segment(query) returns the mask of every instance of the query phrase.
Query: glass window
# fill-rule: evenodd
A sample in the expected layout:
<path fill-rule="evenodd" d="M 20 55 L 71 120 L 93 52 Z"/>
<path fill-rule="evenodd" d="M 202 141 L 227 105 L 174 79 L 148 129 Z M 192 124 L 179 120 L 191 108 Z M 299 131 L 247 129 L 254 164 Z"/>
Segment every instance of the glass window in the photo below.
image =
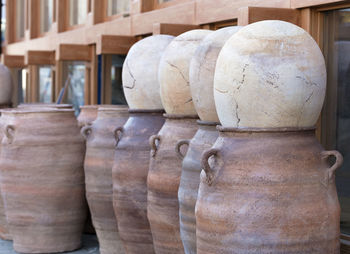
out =
<path fill-rule="evenodd" d="M 124 13 L 128 13 L 130 8 L 130 0 L 108 0 L 107 15 L 110 16 L 111 16 Z"/>
<path fill-rule="evenodd" d="M 40 23 L 40 32 L 43 33 L 48 32 L 50 29 L 53 22 L 54 2 L 53 0 L 41 0 L 40 11 L 41 22 Z"/>
<path fill-rule="evenodd" d="M 124 94 L 122 84 L 122 69 L 125 58 L 124 56 L 114 55 L 112 56 L 111 75 L 111 104 L 116 104 L 116 105 L 120 104 L 125 105 L 127 104 Z"/>
<path fill-rule="evenodd" d="M 24 38 L 25 32 L 25 0 L 16 0 L 16 37 L 17 39 Z"/>
<path fill-rule="evenodd" d="M 69 25 L 72 26 L 82 24 L 84 24 L 86 21 L 88 10 L 88 1 L 86 0 L 69 0 Z"/>
<path fill-rule="evenodd" d="M 38 68 L 39 74 L 39 102 L 46 103 L 51 103 L 52 101 L 52 70 L 50 66 L 39 66 L 39 70 Z"/>
<path fill-rule="evenodd" d="M 326 101 L 322 116 L 322 142 L 327 149 L 336 149 L 341 152 L 344 157 L 344 162 L 342 167 L 336 172 L 336 181 L 337 189 L 342 210 L 341 219 L 341 231 L 346 234 L 350 234 L 350 32 L 350 9 L 342 9 L 340 10 L 330 11 L 325 13 L 324 28 L 324 51 L 326 59 L 328 75 L 328 79 Z"/>
<path fill-rule="evenodd" d="M 158 3 L 161 4 L 161 3 L 170 2 L 172 0 L 158 0 Z"/>
<path fill-rule="evenodd" d="M 85 63 L 81 61 L 68 61 L 64 63 L 64 73 L 66 73 L 64 80 L 65 84 L 68 79 L 69 79 L 67 90 L 65 91 L 66 97 L 66 103 L 73 104 L 74 108 L 76 112 L 76 115 L 78 115 L 80 111 L 80 106 L 84 105 L 84 98 L 85 76 Z"/>
<path fill-rule="evenodd" d="M 1 0 L 2 4 L 1 9 L 2 16 L 1 17 L 1 41 L 2 43 L 5 39 L 6 20 L 6 0 Z"/>
<path fill-rule="evenodd" d="M 18 104 L 26 102 L 26 96 L 27 90 L 26 92 L 27 84 L 27 77 L 28 73 L 27 69 L 19 69 L 17 70 L 18 76 L 18 84 L 17 82 L 18 88 Z"/>

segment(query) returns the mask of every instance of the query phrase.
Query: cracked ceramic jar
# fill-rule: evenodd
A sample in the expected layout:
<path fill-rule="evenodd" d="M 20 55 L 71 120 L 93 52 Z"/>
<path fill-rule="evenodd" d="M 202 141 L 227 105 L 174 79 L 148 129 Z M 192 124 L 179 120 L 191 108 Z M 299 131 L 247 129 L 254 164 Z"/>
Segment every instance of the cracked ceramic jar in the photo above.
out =
<path fill-rule="evenodd" d="M 112 173 L 113 179 L 113 202 L 115 214 L 118 222 L 118 230 L 126 253 L 139 254 L 139 253 L 150 254 L 154 253 L 152 234 L 147 216 L 147 177 L 149 169 L 150 149 L 148 139 L 153 135 L 158 133 L 164 123 L 163 110 L 135 110 L 131 109 L 129 118 L 125 124 L 116 129 L 115 133 L 117 145 L 115 152 L 115 159 Z"/>
<path fill-rule="evenodd" d="M 326 70 L 324 58 L 317 44 L 307 32 L 298 26 L 282 21 L 272 20 L 257 22 L 246 26 L 232 36 L 225 44 L 218 57 L 214 81 L 214 95 L 216 107 L 221 124 L 226 127 L 252 127 L 256 128 L 305 127 L 312 126 L 317 120 L 322 108 L 326 89 Z"/>
<path fill-rule="evenodd" d="M 184 249 L 180 235 L 179 212 L 178 190 L 179 188 L 183 155 L 179 156 L 175 149 L 178 141 L 186 139 L 191 139 L 197 131 L 197 122 L 198 116 L 182 115 L 171 115 L 165 114 L 166 120 L 164 125 L 157 135 L 150 137 L 150 144 L 152 148 L 147 184 L 148 188 L 148 206 L 147 213 L 152 231 L 155 252 L 158 254 L 171 254 L 184 253 Z M 179 151 L 180 153 L 185 154 L 185 151 Z"/>
<path fill-rule="evenodd" d="M 80 106 L 80 110 L 81 110 L 79 115 L 77 118 L 79 127 L 83 127 L 86 125 L 91 125 L 93 121 L 97 118 L 97 114 L 98 108 L 102 105 L 86 105 L 84 106 Z"/>
<path fill-rule="evenodd" d="M 180 151 L 182 145 L 188 145 L 188 151 L 182 162 L 182 168 L 180 184 L 178 193 L 179 205 L 180 227 L 181 237 L 186 254 L 196 254 L 196 229 L 195 208 L 200 180 L 201 164 L 201 156 L 203 151 L 210 148 L 214 143 L 218 137 L 218 133 L 216 127 L 219 121 L 215 107 L 213 91 L 213 84 L 216 61 L 220 51 L 226 41 L 241 28 L 239 27 L 228 27 L 216 31 L 206 36 L 199 45 L 191 61 L 189 74 L 191 93 L 193 100 L 194 106 L 201 120 L 198 123 L 198 130 L 192 139 L 179 141 L 176 150 Z"/>
<path fill-rule="evenodd" d="M 126 99 L 130 108 L 135 109 L 164 109 L 160 98 L 158 75 L 158 69 L 161 57 L 165 49 L 174 38 L 174 36 L 166 35 L 154 35 L 141 40 L 134 44 L 130 49 L 124 63 L 122 72 L 123 88 Z"/>
<path fill-rule="evenodd" d="M 87 208 L 85 203 L 84 176 L 83 164 L 84 160 L 84 142 L 74 114 L 74 109 L 49 109 L 18 109 L 2 111 L 2 115 L 5 119 L 4 130 L 4 138 L 2 143 L 0 160 L 1 180 L 1 187 L 5 205 L 7 219 L 11 234 L 13 238 L 15 251 L 22 253 L 56 253 L 75 250 L 81 247 L 81 236 L 83 231 Z"/>
<path fill-rule="evenodd" d="M 197 115 L 196 111 L 193 104 L 189 84 L 189 69 L 191 60 L 199 44 L 206 36 L 213 31 L 207 30 L 202 30 L 198 29 L 183 33 L 175 38 L 166 49 L 161 59 L 158 74 L 159 78 L 162 103 L 167 114 Z"/>
<path fill-rule="evenodd" d="M 114 160 L 115 146 L 114 130 L 124 124 L 128 118 L 128 110 L 127 106 L 117 106 L 109 105 L 98 109 L 98 114 L 96 120 L 90 125 L 84 126 L 81 131 L 86 140 L 86 151 L 84 168 L 85 174 L 86 195 L 92 218 L 93 225 L 96 231 L 99 243 L 99 249 L 101 254 L 121 254 L 125 252 L 119 236 L 117 221 L 114 214 L 112 192 L 113 194 L 112 169 Z"/>
<path fill-rule="evenodd" d="M 1 90 L 0 97 L 0 107 L 3 108 L 10 107 L 12 103 L 12 89 L 13 83 L 10 71 L 9 70 L 5 65 L 1 64 L 0 65 L 0 92 Z"/>
<path fill-rule="evenodd" d="M 316 139 L 313 128 L 275 128 L 271 129 L 241 128 L 220 128 L 220 135 L 213 147 L 205 152 L 202 158 L 202 167 L 201 180 L 196 207 L 197 237 L 197 254 L 212 253 L 231 254 L 233 249 L 236 254 L 260 254 L 265 253 L 273 254 L 288 253 L 303 254 L 307 253 L 320 254 L 338 254 L 340 241 L 340 208 L 337 196 L 334 176 L 336 169 L 342 165 L 342 156 L 336 151 L 325 151 Z M 335 164 L 330 166 L 327 161 L 329 157 L 335 157 Z"/>

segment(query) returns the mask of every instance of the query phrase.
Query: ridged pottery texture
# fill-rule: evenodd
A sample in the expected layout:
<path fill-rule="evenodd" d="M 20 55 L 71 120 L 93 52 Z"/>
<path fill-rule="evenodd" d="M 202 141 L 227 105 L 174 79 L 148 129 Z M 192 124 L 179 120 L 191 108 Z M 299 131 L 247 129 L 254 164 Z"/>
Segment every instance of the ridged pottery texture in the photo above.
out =
<path fill-rule="evenodd" d="M 41 109 L 19 109 L 17 110 L 2 111 L 2 115 L 6 117 L 5 136 L 2 143 L 2 149 L 0 159 L 1 185 L 10 232 L 13 238 L 15 251 L 22 253 L 56 253 L 75 250 L 81 247 L 81 237 L 86 217 L 86 211 L 83 164 L 84 158 L 84 141 L 81 136 L 73 110 Z"/>
<path fill-rule="evenodd" d="M 178 141 L 185 139 L 191 139 L 197 131 L 197 116 L 178 116 L 166 115 L 166 121 L 164 125 L 157 135 L 151 137 L 150 142 L 152 148 L 150 166 L 147 183 L 148 187 L 148 218 L 151 226 L 155 251 L 158 254 L 173 254 L 184 253 L 184 249 L 182 243 L 180 235 L 179 212 L 178 190 L 180 182 L 182 160 L 183 156 L 179 156 L 175 149 Z"/>
<path fill-rule="evenodd" d="M 13 83 L 10 71 L 9 70 L 5 65 L 1 64 L 0 65 L 0 92 L 1 90 L 0 97 L 0 106 L 2 105 L 6 107 L 7 106 L 8 108 L 11 104 L 12 97 Z"/>
<path fill-rule="evenodd" d="M 176 37 L 168 46 L 164 52 L 160 61 L 158 73 L 158 77 L 160 84 L 160 91 L 162 103 L 166 112 L 169 114 L 197 115 L 192 100 L 189 84 L 189 68 L 191 60 L 199 44 L 206 36 L 213 31 L 199 29 L 197 30 L 193 30 L 182 34 Z"/>
<path fill-rule="evenodd" d="M 274 20 L 253 23 L 244 27 L 232 36 L 225 44 L 221 51 L 217 60 L 214 82 L 214 95 L 216 107 L 221 124 L 225 127 L 251 128 L 309 127 L 315 125 L 321 111 L 326 91 L 326 70 L 324 58 L 320 49 L 310 34 L 298 26 L 286 22 Z"/>
<path fill-rule="evenodd" d="M 118 144 L 116 150 L 113 171 L 113 202 L 115 214 L 117 218 L 120 237 L 127 253 L 130 254 L 153 254 L 154 252 L 151 229 L 147 217 L 147 177 L 149 169 L 149 159 L 150 149 L 148 141 L 149 137 L 157 133 L 164 123 L 164 119 L 162 115 L 162 111 L 130 110 L 130 116 L 128 120 L 122 128 L 117 129 L 116 134 L 116 139 Z"/>
<path fill-rule="evenodd" d="M 4 240 L 12 240 L 12 237 L 9 232 L 9 227 L 8 225 L 6 216 L 4 203 L 2 194 L 0 194 L 0 238 Z M 1 116 L 0 119 L 0 142 L 2 142 L 2 141 L 4 137 L 4 128 L 5 120 L 3 116 Z M 0 150 L 1 148 L 1 143 L 0 144 Z M 1 173 L 1 169 L 0 171 Z"/>
<path fill-rule="evenodd" d="M 216 128 L 217 123 L 213 123 L 198 121 L 198 125 L 199 129 L 191 140 L 182 140 L 178 142 L 176 151 L 180 151 L 182 145 L 189 145 L 187 153 L 183 160 L 180 184 L 178 192 L 180 223 L 180 231 L 184 249 L 186 254 L 197 254 L 196 241 L 196 227 L 195 208 L 200 180 L 201 166 L 201 156 L 204 151 L 212 147 L 216 140 L 219 134 Z"/>
<path fill-rule="evenodd" d="M 160 89 L 158 79 L 158 69 L 161 57 L 166 48 L 175 37 L 168 35 L 154 35 L 141 40 L 134 44 L 130 49 L 124 62 L 122 74 L 124 93 L 129 106 L 132 109 L 162 109 L 163 107 L 160 96 Z"/>
<path fill-rule="evenodd" d="M 92 124 L 92 123 L 97 117 L 97 112 L 100 105 L 85 105 L 87 106 L 82 106 L 80 107 L 81 111 L 78 117 L 77 118 L 79 127 L 82 127 L 88 124 Z"/>
<path fill-rule="evenodd" d="M 219 253 L 224 254 L 279 254 L 283 253 L 304 254 L 339 254 L 340 218 L 340 208 L 337 196 L 334 173 L 342 165 L 342 156 L 336 151 L 325 151 L 318 142 L 314 134 L 314 130 L 306 130 L 300 129 L 221 129 L 220 135 L 212 149 L 206 151 L 202 158 L 202 170 L 198 199 L 196 206 L 197 236 L 197 254 Z M 328 162 L 329 157 L 335 157 L 335 164 L 331 167 Z"/>
<path fill-rule="evenodd" d="M 213 88 L 215 69 L 217 59 L 220 52 L 226 41 L 235 33 L 242 28 L 239 26 L 233 26 L 220 29 L 213 32 L 206 36 L 200 43 L 195 52 L 190 64 L 189 73 L 190 88 L 194 106 L 201 120 L 211 122 L 219 122 L 215 106 Z"/>
<path fill-rule="evenodd" d="M 113 203 L 113 196 L 112 169 L 114 160 L 115 146 L 114 130 L 118 127 L 123 126 L 128 118 L 128 108 L 125 106 L 110 106 L 110 108 L 99 108 L 97 119 L 90 125 L 83 127 L 81 131 L 83 135 L 87 140 L 86 145 L 87 145 L 85 159 L 85 175 L 86 195 L 92 217 L 92 221 L 97 234 L 101 254 L 120 254 L 124 253 L 124 249 L 122 245 L 118 231 L 117 221 L 114 214 Z"/>

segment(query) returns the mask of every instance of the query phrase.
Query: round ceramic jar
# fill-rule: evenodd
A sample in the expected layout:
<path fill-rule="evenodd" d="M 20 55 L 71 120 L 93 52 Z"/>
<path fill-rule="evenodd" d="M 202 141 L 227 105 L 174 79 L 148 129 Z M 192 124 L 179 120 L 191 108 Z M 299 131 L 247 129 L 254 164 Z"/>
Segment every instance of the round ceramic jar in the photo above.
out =
<path fill-rule="evenodd" d="M 160 97 L 159 85 L 157 73 L 161 57 L 168 44 L 173 40 L 174 36 L 164 35 L 154 35 L 156 36 L 151 36 L 139 41 L 133 45 L 129 51 L 124 63 L 122 72 L 123 86 L 124 93 L 129 106 L 132 109 L 145 109 L 149 110 L 154 109 L 163 109 Z"/>
<path fill-rule="evenodd" d="M 248 128 L 309 127 L 315 125 L 318 118 L 324 101 L 326 85 L 326 70 L 324 58 L 317 44 L 307 32 L 298 26 L 282 21 L 273 20 L 257 22 L 246 26 L 236 33 L 226 42 L 219 55 L 217 62 L 214 81 L 214 95 L 216 107 L 221 124 L 225 127 Z"/>
<path fill-rule="evenodd" d="M 177 37 L 169 44 L 162 57 L 160 62 L 158 75 L 161 86 L 161 97 L 164 108 L 167 114 L 198 115 L 193 105 L 189 84 L 189 70 L 190 62 L 199 44 L 206 36 L 212 32 L 208 30 L 193 30 L 182 34 Z"/>
<path fill-rule="evenodd" d="M 211 122 L 219 122 L 215 106 L 213 90 L 213 85 L 216 62 L 219 54 L 226 41 L 242 27 L 237 26 L 229 27 L 223 28 L 211 33 L 204 38 L 199 45 L 190 63 L 189 76 L 191 93 L 193 100 L 194 106 L 201 120 Z"/>

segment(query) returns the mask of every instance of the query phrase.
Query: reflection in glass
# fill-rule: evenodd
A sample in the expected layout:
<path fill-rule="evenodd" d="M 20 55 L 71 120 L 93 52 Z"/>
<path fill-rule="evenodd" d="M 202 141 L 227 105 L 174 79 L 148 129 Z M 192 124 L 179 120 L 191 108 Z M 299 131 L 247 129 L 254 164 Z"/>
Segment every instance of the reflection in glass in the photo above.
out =
<path fill-rule="evenodd" d="M 39 102 L 46 103 L 51 103 L 52 101 L 52 71 L 50 66 L 39 66 Z"/>
<path fill-rule="evenodd" d="M 49 31 L 53 22 L 53 12 L 54 8 L 53 7 L 54 1 L 52 0 L 41 0 L 40 11 L 41 22 L 40 23 L 40 29 L 41 33 L 44 33 Z"/>
<path fill-rule="evenodd" d="M 82 24 L 84 24 L 86 21 L 88 10 L 88 1 L 86 0 L 69 0 L 69 25 L 72 26 Z"/>
<path fill-rule="evenodd" d="M 26 69 L 19 69 L 18 72 L 18 104 L 26 102 L 26 97 L 27 79 L 27 73 L 28 73 Z"/>
<path fill-rule="evenodd" d="M 130 8 L 130 0 L 108 0 L 108 2 L 107 15 L 110 16 L 124 13 L 128 13 Z"/>
<path fill-rule="evenodd" d="M 170 2 L 172 0 L 158 0 L 159 4 L 167 2 Z"/>
<path fill-rule="evenodd" d="M 124 94 L 122 84 L 122 69 L 125 58 L 124 56 L 114 55 L 112 56 L 111 75 L 111 104 L 120 105 L 126 105 L 127 103 Z"/>
<path fill-rule="evenodd" d="M 24 38 L 25 32 L 25 0 L 16 0 L 16 37 L 17 39 Z"/>
<path fill-rule="evenodd" d="M 340 151 L 344 157 L 344 163 L 341 169 L 336 172 L 336 184 L 342 210 L 341 219 L 341 229 L 342 233 L 350 234 L 350 9 L 342 9 L 340 10 L 325 12 L 324 42 L 328 73 L 328 83 L 326 103 L 322 118 L 323 124 L 327 127 L 321 131 L 326 133 L 325 136 L 323 132 L 322 140 L 327 149 L 336 149 Z"/>

